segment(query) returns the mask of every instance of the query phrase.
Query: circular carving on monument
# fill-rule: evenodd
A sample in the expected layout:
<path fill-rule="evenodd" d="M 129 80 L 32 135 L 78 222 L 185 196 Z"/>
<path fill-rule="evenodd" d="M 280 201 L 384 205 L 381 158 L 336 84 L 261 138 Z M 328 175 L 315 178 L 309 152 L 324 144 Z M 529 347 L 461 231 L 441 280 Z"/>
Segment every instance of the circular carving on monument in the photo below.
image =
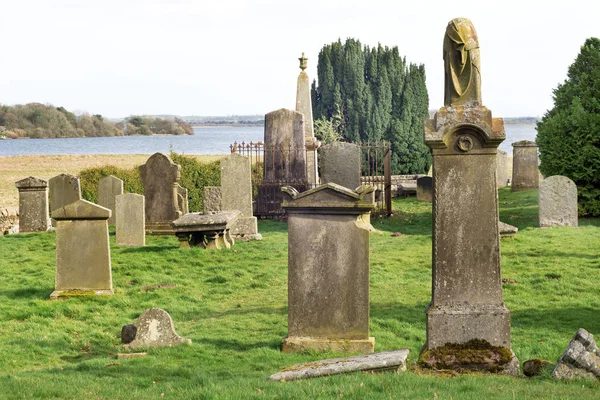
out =
<path fill-rule="evenodd" d="M 464 152 L 466 152 L 470 151 L 473 147 L 473 140 L 467 135 L 463 135 L 458 137 L 457 141 L 457 145 L 458 149 Z"/>

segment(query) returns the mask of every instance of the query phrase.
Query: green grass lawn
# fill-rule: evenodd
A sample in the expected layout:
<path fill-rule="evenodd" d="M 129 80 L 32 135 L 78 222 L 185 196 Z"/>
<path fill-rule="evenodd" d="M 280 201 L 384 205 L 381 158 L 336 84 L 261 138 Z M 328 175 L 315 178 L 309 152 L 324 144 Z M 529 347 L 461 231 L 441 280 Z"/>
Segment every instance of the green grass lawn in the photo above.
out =
<path fill-rule="evenodd" d="M 265 381 L 268 376 L 292 364 L 335 356 L 331 354 L 282 354 L 278 347 L 287 330 L 287 224 L 261 220 L 258 226 L 265 240 L 246 243 L 238 242 L 231 250 L 207 251 L 201 249 L 181 250 L 175 237 L 148 237 L 146 248 L 117 247 L 111 235 L 114 296 L 108 298 L 94 297 L 48 301 L 54 287 L 55 237 L 53 233 L 0 236 L 0 398 L 31 399 L 43 398 L 66 399 L 212 399 L 280 398 L 287 399 L 334 398 L 451 399 L 600 399 L 600 383 L 585 381 L 555 382 L 546 374 L 533 379 L 485 375 L 441 377 L 411 369 L 403 374 L 353 374 L 285 383 Z M 520 228 L 517 236 L 501 241 L 503 276 L 517 283 L 504 285 L 504 300 L 512 315 L 512 347 L 521 362 L 537 356 L 555 362 L 579 327 L 600 334 L 600 220 L 580 220 L 580 228 L 537 229 L 537 191 L 514 192 L 499 190 L 500 220 Z M 398 213 L 393 218 L 372 220 L 379 233 L 371 234 L 371 334 L 376 339 L 375 351 L 409 348 L 412 368 L 425 339 L 425 308 L 431 297 L 431 205 L 411 199 L 398 199 L 393 203 Z M 144 359 L 115 360 L 114 354 L 124 351 L 120 343 L 120 327 L 133 322 L 143 310 L 154 307 L 165 309 L 173 317 L 178 334 L 193 340 L 192 345 L 150 350 Z M 176 287 L 152 288 L 157 283 L 172 283 Z M 391 237 L 393 232 L 401 232 L 403 236 Z"/>

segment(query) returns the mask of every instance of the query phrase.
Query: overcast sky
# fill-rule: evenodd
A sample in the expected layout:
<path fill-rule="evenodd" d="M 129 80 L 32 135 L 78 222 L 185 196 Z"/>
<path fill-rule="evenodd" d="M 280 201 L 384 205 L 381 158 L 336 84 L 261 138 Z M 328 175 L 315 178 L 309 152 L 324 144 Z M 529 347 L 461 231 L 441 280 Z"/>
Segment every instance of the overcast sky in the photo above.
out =
<path fill-rule="evenodd" d="M 559 1 L 479 1 L 321 0 L 316 1 L 254 0 L 0 0 L 0 104 L 16 104 L 34 102 L 48 103 L 75 111 L 114 117 L 143 114 L 214 115 L 264 114 L 279 108 L 294 108 L 298 60 L 303 50 L 309 59 L 308 75 L 315 79 L 318 53 L 322 46 L 338 39 L 355 38 L 368 45 L 397 46 L 408 61 L 425 65 L 431 110 L 443 106 L 443 73 L 442 44 L 446 25 L 452 18 L 467 17 L 473 22 L 480 40 L 483 102 L 497 116 L 542 116 L 552 105 L 552 89 L 565 80 L 568 66 L 573 62 L 586 38 L 600 35 L 600 1 L 563 0 Z"/>

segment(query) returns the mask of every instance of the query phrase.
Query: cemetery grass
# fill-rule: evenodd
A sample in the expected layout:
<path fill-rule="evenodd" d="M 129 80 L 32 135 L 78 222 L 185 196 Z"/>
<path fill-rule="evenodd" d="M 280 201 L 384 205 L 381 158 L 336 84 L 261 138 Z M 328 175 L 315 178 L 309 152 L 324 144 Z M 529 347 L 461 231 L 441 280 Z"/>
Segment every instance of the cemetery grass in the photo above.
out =
<path fill-rule="evenodd" d="M 558 382 L 550 379 L 550 369 L 534 379 L 483 375 L 457 376 L 431 374 L 414 366 L 425 339 L 425 310 L 431 295 L 431 205 L 411 199 L 395 199 L 396 216 L 372 221 L 379 232 L 371 235 L 371 333 L 376 339 L 376 351 L 410 348 L 409 371 L 402 374 L 352 374 L 285 383 L 265 381 L 269 375 L 297 363 L 338 356 L 334 354 L 282 354 L 278 347 L 287 330 L 287 227 L 284 222 L 260 221 L 259 228 L 265 240 L 245 243 L 238 241 L 232 249 L 222 251 L 180 250 L 174 237 L 148 237 L 146 248 L 117 247 L 111 234 L 114 296 L 47 300 L 54 287 L 55 237 L 53 233 L 0 236 L 0 374 L 0 398 L 15 399 L 245 399 L 249 398 L 454 399 L 599 398 L 600 384 L 592 381 Z M 517 236 L 501 241 L 503 277 L 512 280 L 503 285 L 505 301 L 512 314 L 512 348 L 521 361 L 537 357 L 556 362 L 578 328 L 583 327 L 595 334 L 600 333 L 600 220 L 581 220 L 581 227 L 537 229 L 537 191 L 511 193 L 508 188 L 499 190 L 500 219 L 519 228 Z M 120 345 L 120 327 L 134 322 L 143 309 L 160 307 L 172 314 L 178 334 L 193 340 L 191 345 L 149 350 L 146 358 L 117 360 L 115 354 L 127 351 Z"/>

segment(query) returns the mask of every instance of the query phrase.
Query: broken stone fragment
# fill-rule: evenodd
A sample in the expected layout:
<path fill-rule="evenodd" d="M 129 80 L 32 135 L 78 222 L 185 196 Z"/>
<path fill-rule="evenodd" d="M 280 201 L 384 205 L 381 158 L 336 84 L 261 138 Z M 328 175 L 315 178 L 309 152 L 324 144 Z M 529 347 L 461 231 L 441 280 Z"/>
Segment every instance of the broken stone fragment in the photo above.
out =
<path fill-rule="evenodd" d="M 558 361 L 557 365 L 552 374 L 555 379 L 593 378 L 600 378 L 600 355 L 592 334 L 591 334 L 581 327 L 570 342 L 566 350 Z"/>

